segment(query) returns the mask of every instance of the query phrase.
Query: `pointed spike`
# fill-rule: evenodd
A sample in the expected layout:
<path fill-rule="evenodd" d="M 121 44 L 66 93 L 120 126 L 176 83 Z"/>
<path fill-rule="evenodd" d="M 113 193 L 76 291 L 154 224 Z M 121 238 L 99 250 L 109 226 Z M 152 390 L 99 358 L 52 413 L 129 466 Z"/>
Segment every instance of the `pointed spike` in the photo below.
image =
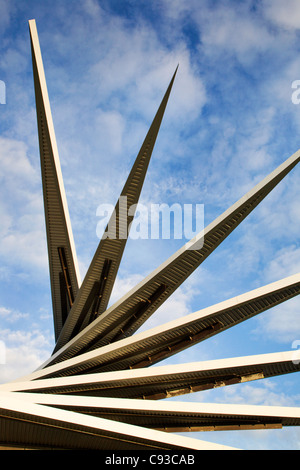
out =
<path fill-rule="evenodd" d="M 219 385 L 228 385 L 233 384 L 234 378 L 238 379 L 234 383 L 242 383 L 300 371 L 300 350 L 249 356 L 235 357 L 188 363 L 158 366 L 136 369 L 88 374 L 46 379 L 32 380 L 28 376 L 26 381 L 14 382 L 0 385 L 0 391 L 24 391 L 53 394 L 62 394 L 87 393 L 94 396 L 113 396 L 121 398 L 141 398 L 154 400 L 214 388 Z"/>
<path fill-rule="evenodd" d="M 76 450 L 80 449 L 85 450 L 114 449 L 121 452 L 134 449 L 141 450 L 164 451 L 168 450 L 187 451 L 207 449 L 214 450 L 223 450 L 231 448 L 217 444 L 213 444 L 183 436 L 169 435 L 169 434 L 140 426 L 136 426 L 99 417 L 90 416 L 81 412 L 76 412 L 60 409 L 54 406 L 41 405 L 29 400 L 22 394 L 9 393 L 1 395 L 0 411 L 1 415 L 1 430 L 5 428 L 5 432 L 1 431 L 1 448 L 48 449 L 58 450 L 63 449 Z"/>
<path fill-rule="evenodd" d="M 67 203 L 61 170 L 54 129 L 39 42 L 35 20 L 29 20 L 29 26 L 31 45 L 34 82 L 39 139 L 42 178 L 44 201 L 45 217 L 47 236 L 49 264 L 53 310 L 55 335 L 57 339 L 77 293 L 80 277 Z"/>
<path fill-rule="evenodd" d="M 95 319 L 100 314 L 106 310 L 127 240 L 129 228 L 134 216 L 134 212 L 128 213 L 128 209 L 135 207 L 139 199 L 152 153 L 177 71 L 177 67 L 150 127 L 128 177 L 107 227 L 105 233 L 100 242 L 82 284 L 60 336 L 57 343 L 61 346 Z M 113 237 L 106 236 L 113 226 Z M 108 270 L 104 267 L 109 265 Z"/>
<path fill-rule="evenodd" d="M 162 431 L 167 432 L 183 432 L 221 430 L 259 429 L 279 429 L 283 426 L 300 426 L 300 407 L 292 407 L 231 404 L 227 405 L 215 403 L 195 403 L 128 399 L 112 397 L 104 397 L 70 396 L 20 392 L 17 396 L 25 403 L 36 404 L 53 407 L 52 410 L 59 409 L 81 413 L 85 408 L 89 415 L 124 423 Z M 1 399 L 16 398 L 13 392 L 2 392 Z"/>

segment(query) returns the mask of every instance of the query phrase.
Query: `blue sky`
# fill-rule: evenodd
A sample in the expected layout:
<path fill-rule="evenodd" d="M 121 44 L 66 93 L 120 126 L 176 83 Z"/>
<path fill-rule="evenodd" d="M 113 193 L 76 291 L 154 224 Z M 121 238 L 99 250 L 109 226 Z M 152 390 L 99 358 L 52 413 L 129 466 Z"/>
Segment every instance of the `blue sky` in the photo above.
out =
<path fill-rule="evenodd" d="M 0 1 L 0 79 L 6 84 L 6 104 L 0 104 L 0 305 L 1 339 L 6 344 L 6 364 L 0 364 L 0 382 L 11 380 L 32 371 L 48 358 L 54 343 L 43 207 L 28 20 L 36 19 L 73 231 L 82 279 L 97 246 L 97 207 L 103 203 L 114 205 L 162 97 L 178 63 L 179 68 L 143 189 L 141 203 L 204 204 L 205 226 L 218 216 L 300 147 L 300 106 L 292 102 L 293 82 L 300 79 L 300 3 L 296 0 L 229 1 L 189 0 L 92 0 Z M 261 204 L 156 313 L 143 328 L 152 327 L 300 271 L 300 210 L 299 205 L 300 169 L 296 167 Z M 186 362 L 291 350 L 293 342 L 300 339 L 300 300 L 296 298 L 190 349 L 173 358 L 173 362 Z M 300 406 L 299 374 L 287 376 L 214 390 L 186 398 L 197 401 Z M 188 240 L 129 240 L 113 295 L 114 301 Z M 198 434 L 201 439 L 252 449 L 300 449 L 300 431 L 292 428 L 283 430 Z"/>

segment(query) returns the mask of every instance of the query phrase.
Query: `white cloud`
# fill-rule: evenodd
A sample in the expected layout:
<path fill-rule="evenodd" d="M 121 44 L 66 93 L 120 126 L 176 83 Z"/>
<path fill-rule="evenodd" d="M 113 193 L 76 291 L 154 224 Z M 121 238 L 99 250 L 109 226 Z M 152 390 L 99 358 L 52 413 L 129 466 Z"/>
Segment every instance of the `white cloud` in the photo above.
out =
<path fill-rule="evenodd" d="M 30 161 L 26 144 L 12 139 L 0 137 L 0 177 L 2 180 L 2 185 L 0 190 L 1 202 L 1 225 L 0 234 L 1 238 L 0 251 L 1 257 L 11 264 L 20 264 L 25 263 L 27 267 L 34 266 L 38 266 L 44 269 L 48 264 L 46 254 L 42 199 L 42 195 L 39 187 L 40 177 Z"/>
<path fill-rule="evenodd" d="M 194 7 L 194 3 L 193 1 L 187 2 L 183 2 L 180 0 L 165 0 L 161 2 L 161 6 L 163 9 L 164 16 L 168 17 L 172 20 L 184 19 L 186 14 L 189 14 L 191 10 L 191 4 L 193 8 Z"/>
<path fill-rule="evenodd" d="M 37 175 L 27 156 L 27 148 L 26 143 L 2 137 L 0 137 L 0 177 L 10 180 L 11 185 L 13 178 L 17 191 L 18 189 L 16 177 L 19 185 L 22 180 L 28 184 L 33 183 L 37 181 Z"/>
<path fill-rule="evenodd" d="M 300 5 L 298 0 L 286 0 L 283 2 L 280 0 L 263 0 L 262 5 L 265 16 L 277 25 L 286 29 L 291 30 L 300 29 Z"/>
<path fill-rule="evenodd" d="M 200 45 L 199 49 L 203 54 L 217 57 L 223 55 L 225 60 L 225 67 L 228 63 L 228 58 L 232 53 L 243 64 L 248 64 L 252 62 L 258 53 L 265 51 L 271 46 L 274 39 L 260 15 L 252 9 L 252 2 L 248 1 L 240 2 L 226 2 L 222 1 L 216 2 L 212 7 L 211 2 L 205 1 L 201 1 L 201 8 L 198 1 L 192 0 L 184 3 L 165 0 L 163 4 L 165 14 L 175 25 L 178 37 L 180 37 L 181 28 L 186 28 L 186 23 L 190 24 L 192 31 L 196 26 Z"/>
<path fill-rule="evenodd" d="M 16 311 L 12 311 L 12 310 L 5 307 L 0 307 L 0 318 L 2 318 L 2 321 L 6 321 L 8 323 L 14 323 L 22 319 L 30 317 L 29 316 L 29 315 L 25 313 L 23 313 Z"/>
<path fill-rule="evenodd" d="M 0 364 L 0 383 L 4 383 L 21 377 L 31 372 L 41 365 L 50 355 L 52 346 L 49 340 L 50 334 L 47 335 L 47 331 L 42 332 L 36 329 L 32 329 L 29 333 L 28 331 L 5 329 L 1 331 L 1 339 L 5 345 L 6 359 L 5 364 Z"/>
<path fill-rule="evenodd" d="M 1 32 L 3 33 L 9 24 L 11 16 L 11 11 L 12 13 L 13 6 L 11 3 L 4 0 L 0 0 L 0 16 Z"/>
<path fill-rule="evenodd" d="M 176 319 L 177 318 L 181 318 L 190 313 L 192 313 L 191 308 L 191 304 L 192 296 L 189 295 L 190 289 L 185 286 L 182 286 L 175 291 L 170 298 L 166 300 L 163 304 L 144 324 L 139 331 L 147 330 L 166 323 Z"/>
<path fill-rule="evenodd" d="M 3 257 L 11 259 L 9 263 L 26 266 L 28 270 L 33 266 L 38 267 L 44 270 L 46 269 L 48 265 L 44 231 L 42 230 L 31 230 L 26 233 L 22 230 L 14 230 L 13 233 L 9 233 L 4 236 L 1 241 L 1 247 L 0 252 Z"/>
<path fill-rule="evenodd" d="M 264 270 L 264 277 L 271 282 L 272 281 L 278 279 L 282 279 L 293 274 L 300 273 L 300 248 L 293 245 L 282 248 L 283 249 L 279 250 L 275 258 L 271 260 Z"/>
<path fill-rule="evenodd" d="M 283 303 L 260 315 L 256 320 L 258 326 L 251 332 L 259 339 L 271 340 L 278 344 L 285 344 L 292 348 L 293 341 L 298 341 L 300 338 L 300 300 L 298 296 Z"/>
<path fill-rule="evenodd" d="M 95 113 L 94 122 L 94 128 L 98 129 L 97 134 L 97 138 L 102 144 L 102 153 L 104 153 L 117 154 L 117 155 L 121 153 L 123 149 L 123 137 L 125 126 L 124 119 L 121 114 L 115 111 L 105 111 L 99 110 Z"/>
<path fill-rule="evenodd" d="M 252 56 L 252 50 L 263 50 L 270 44 L 271 38 L 265 28 L 252 18 L 248 11 L 243 11 L 243 8 L 234 9 L 221 6 L 211 14 L 207 14 L 202 24 L 203 40 L 206 45 L 211 47 L 216 46 L 222 49 L 227 49 L 236 52 L 239 57 L 242 61 L 246 60 L 245 54 L 250 52 Z M 201 22 L 202 19 L 200 12 L 199 18 Z"/>
<path fill-rule="evenodd" d="M 117 277 L 112 294 L 110 302 L 112 304 L 114 303 L 125 295 L 133 288 L 142 280 L 144 276 L 140 274 L 127 274 L 123 279 L 119 276 Z"/>
<path fill-rule="evenodd" d="M 82 6 L 82 7 L 91 17 L 92 18 L 99 18 L 102 12 L 101 7 L 100 7 L 98 2 L 94 0 L 85 0 L 85 1 Z"/>
<path fill-rule="evenodd" d="M 10 48 L 6 50 L 5 54 L 3 54 L 0 60 L 0 64 L 2 69 L 5 70 L 12 70 L 10 69 L 18 70 L 18 72 L 24 72 L 26 69 L 27 62 L 25 57 L 23 51 L 20 51 L 15 48 Z"/>
<path fill-rule="evenodd" d="M 258 382 L 260 383 L 245 384 L 241 387 L 225 387 L 222 391 L 223 397 L 220 401 L 229 403 L 253 405 L 266 406 L 296 406 L 299 401 L 299 397 L 292 398 L 292 397 L 282 391 L 277 389 L 276 384 L 270 380 L 266 379 Z"/>
<path fill-rule="evenodd" d="M 180 64 L 177 93 L 173 93 L 172 104 L 175 117 L 180 109 L 181 118 L 187 119 L 191 113 L 199 113 L 205 101 L 205 91 L 201 80 L 193 68 L 189 51 L 183 41 L 178 41 L 175 48 L 168 49 L 150 23 L 142 20 L 136 21 L 133 25 L 126 19 L 106 14 L 101 11 L 95 17 L 92 25 L 93 33 L 92 37 L 85 35 L 85 41 L 77 45 L 79 49 L 84 49 L 84 54 L 79 56 L 75 46 L 78 42 L 78 30 L 86 29 L 86 18 L 85 13 L 76 19 L 76 27 L 68 25 L 68 42 L 74 46 L 72 50 L 60 48 L 60 51 L 66 61 L 70 56 L 79 61 L 79 75 L 68 79 L 66 66 L 58 69 L 56 63 L 56 86 L 64 89 L 64 94 L 72 99 L 72 107 L 76 110 L 73 116 L 82 119 L 82 115 L 78 111 L 88 108 L 91 113 L 96 105 L 106 108 L 108 102 L 110 110 L 120 109 L 130 120 L 139 114 L 138 122 L 142 116 L 148 120 L 153 118 L 158 103 L 178 63 Z M 63 33 L 56 32 L 56 41 L 54 45 L 58 47 L 66 43 L 63 37 Z M 95 7 L 95 2 L 89 2 L 89 9 Z M 63 112 L 63 104 L 59 112 Z M 66 89 L 66 79 L 69 83 Z"/>

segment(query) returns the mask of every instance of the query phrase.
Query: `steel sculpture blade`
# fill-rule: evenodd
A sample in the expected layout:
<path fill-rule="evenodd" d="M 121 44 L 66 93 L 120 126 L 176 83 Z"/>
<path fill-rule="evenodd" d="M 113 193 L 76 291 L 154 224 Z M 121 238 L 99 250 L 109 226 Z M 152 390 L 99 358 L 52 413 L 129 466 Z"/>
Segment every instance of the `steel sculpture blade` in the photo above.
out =
<path fill-rule="evenodd" d="M 141 368 L 126 370 L 60 377 L 56 378 L 11 382 L 0 386 L 0 391 L 16 391 L 52 394 L 61 394 L 123 398 L 133 398 L 157 400 L 183 395 L 230 385 L 252 381 L 300 371 L 300 350 L 284 352 L 199 362 L 183 364 L 156 366 L 147 369 Z"/>
<path fill-rule="evenodd" d="M 36 404 L 22 398 L 22 394 L 15 394 L 11 393 L 0 397 L 1 428 L 5 430 L 0 435 L 0 444 L 9 446 L 13 442 L 15 447 L 34 449 L 61 449 L 118 450 L 122 451 L 129 450 L 165 450 L 186 449 L 195 450 L 208 449 L 225 450 L 231 448 L 226 446 L 212 444 L 199 440 L 167 433 L 125 423 L 87 415 L 80 412 L 68 411 L 44 405 Z"/>
<path fill-rule="evenodd" d="M 13 397 L 21 399 L 25 403 L 51 406 L 55 409 L 70 411 L 75 413 L 79 412 L 89 416 L 124 423 L 131 426 L 139 426 L 143 436 L 143 427 L 168 432 L 182 432 L 216 430 L 269 429 L 279 429 L 285 426 L 300 426 L 300 407 L 263 406 L 247 405 L 228 405 L 212 403 L 162 402 L 148 401 L 129 399 L 89 397 L 64 395 L 55 395 L 31 393 L 0 393 L 4 397 Z"/>
<path fill-rule="evenodd" d="M 135 209 L 138 202 L 152 153 L 177 71 L 177 67 L 173 76 L 136 159 L 108 224 L 90 265 L 61 334 L 58 340 L 61 344 L 73 337 L 105 311 L 108 303 L 128 237 L 131 223 L 134 217 Z"/>
<path fill-rule="evenodd" d="M 57 339 L 66 320 L 78 291 L 80 280 L 80 276 L 67 203 L 59 158 L 51 111 L 42 59 L 36 25 L 34 20 L 30 20 L 29 25 L 32 53 L 32 58 L 36 106 L 39 140 L 45 216 L 48 248 L 48 253 L 53 311 L 55 338 Z"/>

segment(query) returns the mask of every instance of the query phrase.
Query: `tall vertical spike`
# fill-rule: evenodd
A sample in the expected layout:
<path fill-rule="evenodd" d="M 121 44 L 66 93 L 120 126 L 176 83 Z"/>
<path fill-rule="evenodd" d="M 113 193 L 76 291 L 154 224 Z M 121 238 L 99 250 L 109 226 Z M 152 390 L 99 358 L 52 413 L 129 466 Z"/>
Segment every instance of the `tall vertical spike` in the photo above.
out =
<path fill-rule="evenodd" d="M 77 293 L 80 279 L 75 248 L 67 204 L 54 129 L 41 53 L 35 20 L 30 20 L 29 25 L 31 44 L 34 82 L 39 139 L 44 204 L 48 251 L 50 276 L 55 334 L 57 340 Z"/>
<path fill-rule="evenodd" d="M 129 228 L 134 216 L 134 211 L 130 211 L 130 216 L 128 213 L 128 208 L 133 208 L 138 202 L 148 167 L 152 153 L 178 67 L 177 67 L 159 107 L 122 191 L 106 230 L 99 244 L 67 320 L 68 326 L 72 325 L 71 330 L 71 337 L 75 335 L 96 318 L 99 314 L 103 313 L 106 309 L 117 274 L 128 236 Z M 64 335 L 63 331 L 60 340 L 64 343 L 70 339 L 70 335 Z M 109 237 L 109 229 L 113 236 Z"/>

